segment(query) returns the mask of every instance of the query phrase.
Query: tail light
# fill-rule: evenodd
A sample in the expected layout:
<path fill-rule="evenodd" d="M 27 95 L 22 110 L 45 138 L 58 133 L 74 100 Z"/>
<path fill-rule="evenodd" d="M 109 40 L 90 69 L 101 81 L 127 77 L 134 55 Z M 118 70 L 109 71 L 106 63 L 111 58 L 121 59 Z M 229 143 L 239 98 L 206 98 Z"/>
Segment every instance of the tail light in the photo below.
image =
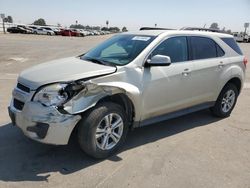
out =
<path fill-rule="evenodd" d="M 245 57 L 243 61 L 244 65 L 246 66 L 248 62 L 247 58 Z"/>

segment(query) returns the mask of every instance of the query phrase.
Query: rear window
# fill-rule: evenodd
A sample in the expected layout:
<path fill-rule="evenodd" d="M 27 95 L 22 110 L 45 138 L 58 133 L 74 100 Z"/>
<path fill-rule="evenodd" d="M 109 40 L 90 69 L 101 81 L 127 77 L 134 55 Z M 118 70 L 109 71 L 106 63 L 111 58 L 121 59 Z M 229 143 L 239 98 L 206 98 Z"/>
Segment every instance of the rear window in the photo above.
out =
<path fill-rule="evenodd" d="M 202 37 L 190 37 L 191 41 L 191 49 L 192 59 L 195 60 L 211 58 L 213 58 L 217 57 L 217 50 L 216 45 L 214 41 L 208 38 Z"/>
<path fill-rule="evenodd" d="M 242 51 L 241 50 L 238 45 L 234 39 L 235 38 L 220 38 L 229 46 L 236 52 L 241 55 L 243 55 Z"/>
<path fill-rule="evenodd" d="M 218 44 L 216 44 L 217 56 L 217 57 L 221 57 L 225 55 L 225 53 L 222 49 Z"/>

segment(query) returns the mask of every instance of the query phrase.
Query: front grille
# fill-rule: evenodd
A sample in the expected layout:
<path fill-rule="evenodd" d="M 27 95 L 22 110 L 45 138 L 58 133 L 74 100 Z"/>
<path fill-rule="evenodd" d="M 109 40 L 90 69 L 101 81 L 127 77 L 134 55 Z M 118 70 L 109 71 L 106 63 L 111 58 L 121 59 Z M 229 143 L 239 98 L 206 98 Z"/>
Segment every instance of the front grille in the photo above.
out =
<path fill-rule="evenodd" d="M 16 99 L 14 99 L 13 102 L 13 104 L 16 109 L 21 111 L 23 109 L 24 105 L 24 103 Z"/>
<path fill-rule="evenodd" d="M 30 88 L 27 87 L 19 83 L 17 84 L 17 88 L 28 93 L 30 93 Z"/>

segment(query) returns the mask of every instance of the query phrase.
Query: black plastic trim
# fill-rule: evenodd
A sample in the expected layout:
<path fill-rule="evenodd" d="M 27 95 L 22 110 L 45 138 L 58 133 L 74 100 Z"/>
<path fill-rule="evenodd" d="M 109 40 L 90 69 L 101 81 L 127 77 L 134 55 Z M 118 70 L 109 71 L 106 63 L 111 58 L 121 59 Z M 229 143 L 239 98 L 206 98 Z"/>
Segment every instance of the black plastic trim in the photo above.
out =
<path fill-rule="evenodd" d="M 146 126 L 155 123 L 171 119 L 185 115 L 191 113 L 205 109 L 209 108 L 210 107 L 214 106 L 215 102 L 214 101 L 212 102 L 208 102 L 197 105 L 196 105 L 192 107 L 187 108 L 173 112 L 165 114 L 155 117 L 144 120 L 140 122 L 140 126 Z"/>

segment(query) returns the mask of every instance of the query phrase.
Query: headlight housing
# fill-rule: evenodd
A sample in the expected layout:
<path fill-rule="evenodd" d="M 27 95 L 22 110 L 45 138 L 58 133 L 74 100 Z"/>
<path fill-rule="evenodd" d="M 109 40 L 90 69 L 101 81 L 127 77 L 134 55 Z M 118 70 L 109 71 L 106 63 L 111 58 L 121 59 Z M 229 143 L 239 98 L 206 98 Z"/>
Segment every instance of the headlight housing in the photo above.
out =
<path fill-rule="evenodd" d="M 49 106 L 56 106 L 58 107 L 63 105 L 64 104 L 76 94 L 76 93 L 84 88 L 84 85 L 79 85 L 75 83 L 65 84 L 67 83 L 57 83 L 59 84 L 55 84 L 49 85 L 44 87 L 36 93 L 33 99 L 33 101 L 39 102 L 44 105 L 48 107 Z"/>

